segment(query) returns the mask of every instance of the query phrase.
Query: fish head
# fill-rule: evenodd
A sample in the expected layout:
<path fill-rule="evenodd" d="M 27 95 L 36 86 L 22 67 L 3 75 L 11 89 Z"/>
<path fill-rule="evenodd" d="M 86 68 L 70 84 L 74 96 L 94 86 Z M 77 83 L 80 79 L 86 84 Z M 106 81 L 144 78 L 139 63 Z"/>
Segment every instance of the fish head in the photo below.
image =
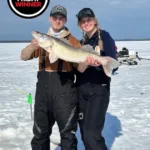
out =
<path fill-rule="evenodd" d="M 53 43 L 53 41 L 52 37 L 46 34 L 38 32 L 39 31 L 32 31 L 32 35 L 37 41 L 39 46 L 43 48 L 50 47 L 52 47 Z"/>

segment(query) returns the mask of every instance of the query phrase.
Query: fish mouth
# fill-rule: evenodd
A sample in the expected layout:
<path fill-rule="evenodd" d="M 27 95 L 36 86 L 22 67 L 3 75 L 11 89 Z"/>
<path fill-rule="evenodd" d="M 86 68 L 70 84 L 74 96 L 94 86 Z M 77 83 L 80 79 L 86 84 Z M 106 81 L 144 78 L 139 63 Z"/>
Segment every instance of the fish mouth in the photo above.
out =
<path fill-rule="evenodd" d="M 37 34 L 38 34 L 36 30 L 35 32 L 33 29 L 32 34 L 32 35 Z"/>
<path fill-rule="evenodd" d="M 38 32 L 36 31 L 32 31 L 32 35 L 36 40 L 38 37 Z"/>

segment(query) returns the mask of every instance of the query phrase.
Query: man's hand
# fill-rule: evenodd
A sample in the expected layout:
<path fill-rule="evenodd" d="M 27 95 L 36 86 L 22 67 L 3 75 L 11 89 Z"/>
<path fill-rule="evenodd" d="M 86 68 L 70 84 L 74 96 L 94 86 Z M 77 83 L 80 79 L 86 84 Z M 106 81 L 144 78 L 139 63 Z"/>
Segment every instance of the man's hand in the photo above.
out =
<path fill-rule="evenodd" d="M 37 49 L 41 47 L 39 46 L 37 40 L 33 38 L 31 41 L 31 42 L 33 49 Z"/>
<path fill-rule="evenodd" d="M 96 66 L 100 66 L 101 64 L 101 62 L 97 60 L 92 57 L 88 56 L 84 63 L 87 65 Z"/>

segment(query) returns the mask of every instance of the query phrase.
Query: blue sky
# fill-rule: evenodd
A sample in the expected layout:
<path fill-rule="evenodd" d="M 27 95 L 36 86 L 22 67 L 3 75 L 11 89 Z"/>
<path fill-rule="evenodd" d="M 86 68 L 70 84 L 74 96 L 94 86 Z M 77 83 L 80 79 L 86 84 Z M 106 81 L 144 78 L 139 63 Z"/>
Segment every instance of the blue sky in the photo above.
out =
<path fill-rule="evenodd" d="M 32 30 L 35 30 L 43 32 L 47 32 L 50 25 L 48 21 L 48 17 L 50 12 L 50 9 L 54 6 L 60 4 L 67 8 L 68 14 L 68 21 L 66 25 L 70 30 L 74 36 L 76 36 L 79 40 L 81 37 L 81 32 L 77 24 L 77 20 L 75 16 L 79 10 L 85 7 L 89 7 L 93 9 L 98 19 L 101 28 L 107 30 L 111 35 L 115 39 L 150 39 L 150 5 L 149 0 L 90 0 L 51 0 L 50 4 L 46 11 L 40 16 L 36 18 L 32 19 L 24 19 L 17 16 L 11 11 L 7 4 L 7 0 L 1 0 L 0 11 L 0 40 L 29 40 L 32 38 L 31 33 Z"/>

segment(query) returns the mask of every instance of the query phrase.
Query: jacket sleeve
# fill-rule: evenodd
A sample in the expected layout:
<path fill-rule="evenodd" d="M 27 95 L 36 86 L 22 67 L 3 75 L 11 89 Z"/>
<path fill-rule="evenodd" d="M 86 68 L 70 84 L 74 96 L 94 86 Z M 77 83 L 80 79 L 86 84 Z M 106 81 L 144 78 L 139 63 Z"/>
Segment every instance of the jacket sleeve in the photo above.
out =
<path fill-rule="evenodd" d="M 102 38 L 103 36 L 103 43 L 105 56 L 109 56 L 117 60 L 116 51 L 115 42 L 108 32 L 104 32 Z"/>
<path fill-rule="evenodd" d="M 29 44 L 28 46 L 24 48 L 21 52 L 20 58 L 22 59 L 20 60 L 26 60 L 24 61 L 28 60 L 39 57 L 40 51 L 41 48 L 35 49 L 32 44 Z"/>
<path fill-rule="evenodd" d="M 103 43 L 105 56 L 109 56 L 117 60 L 117 55 L 115 42 L 108 32 L 104 31 L 103 39 Z M 112 73 L 113 73 L 118 70 L 119 67 L 118 67 L 114 69 L 113 68 Z"/>

